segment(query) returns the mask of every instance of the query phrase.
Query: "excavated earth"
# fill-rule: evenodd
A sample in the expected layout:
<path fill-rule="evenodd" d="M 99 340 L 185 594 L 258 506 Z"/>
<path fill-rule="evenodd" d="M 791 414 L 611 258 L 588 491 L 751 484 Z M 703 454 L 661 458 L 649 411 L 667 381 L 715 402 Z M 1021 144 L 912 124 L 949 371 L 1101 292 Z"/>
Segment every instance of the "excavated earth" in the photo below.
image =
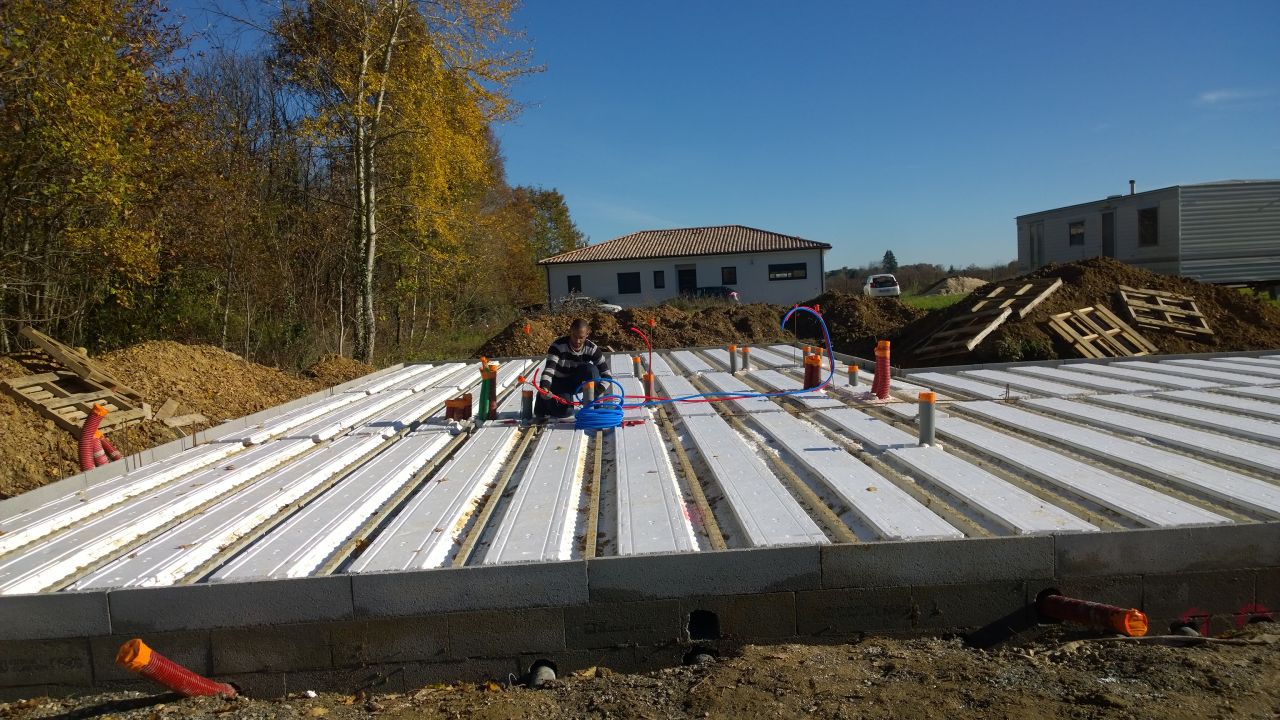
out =
<path fill-rule="evenodd" d="M 551 682 L 537 690 L 510 684 L 510 677 L 483 684 L 434 685 L 395 694 L 352 687 L 344 693 L 294 694 L 283 700 L 200 698 L 182 699 L 170 694 L 129 692 L 67 699 L 37 698 L 0 706 L 0 717 L 17 719 L 109 717 L 142 720 L 165 718 L 393 718 L 560 719 L 595 718 L 873 718 L 920 720 L 937 718 L 1038 719 L 1150 718 L 1164 720 L 1201 720 L 1207 718 L 1275 718 L 1280 710 L 1280 636 L 1271 622 L 1250 625 L 1228 642 L 1187 646 L 1075 637 L 1056 627 L 1038 639 L 984 650 L 969 648 L 959 638 L 903 640 L 869 637 L 858 643 L 822 646 L 745 646 L 737 655 L 704 665 L 672 668 L 644 674 L 616 674 L 601 666 Z M 1184 637 L 1166 642 L 1197 642 Z"/>

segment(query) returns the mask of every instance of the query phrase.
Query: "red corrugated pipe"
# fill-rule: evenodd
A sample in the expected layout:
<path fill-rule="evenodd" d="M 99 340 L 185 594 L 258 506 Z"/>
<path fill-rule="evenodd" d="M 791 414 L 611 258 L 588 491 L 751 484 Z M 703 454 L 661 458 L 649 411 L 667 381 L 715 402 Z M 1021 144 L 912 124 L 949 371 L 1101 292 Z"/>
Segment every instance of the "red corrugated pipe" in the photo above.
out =
<path fill-rule="evenodd" d="M 82 471 L 92 470 L 96 465 L 96 455 L 102 453 L 101 447 L 97 440 L 96 434 L 101 421 L 109 413 L 102 405 L 95 404 L 86 418 L 81 431 L 79 442 L 79 454 Z M 104 463 L 106 458 L 103 454 Z"/>
<path fill-rule="evenodd" d="M 230 685 L 213 681 L 198 674 L 168 659 L 151 649 L 141 639 L 133 639 L 121 645 L 115 659 L 118 665 L 184 696 L 208 696 L 221 695 L 234 698 L 237 694 L 236 689 Z"/>
<path fill-rule="evenodd" d="M 98 438 L 101 445 L 102 449 L 107 455 L 111 461 L 116 461 L 121 460 L 123 456 L 118 450 L 101 431 L 98 431 Z"/>

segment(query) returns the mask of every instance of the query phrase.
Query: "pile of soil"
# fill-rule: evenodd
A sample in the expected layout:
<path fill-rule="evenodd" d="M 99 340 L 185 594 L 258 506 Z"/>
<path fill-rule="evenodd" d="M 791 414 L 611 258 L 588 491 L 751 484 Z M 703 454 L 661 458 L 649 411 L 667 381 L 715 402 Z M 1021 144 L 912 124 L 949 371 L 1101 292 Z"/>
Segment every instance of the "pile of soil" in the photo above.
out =
<path fill-rule="evenodd" d="M 372 366 L 344 356 L 330 354 L 322 357 L 308 368 L 304 373 L 305 376 L 320 383 L 324 386 L 332 386 L 345 383 L 373 372 L 377 369 Z"/>
<path fill-rule="evenodd" d="M 130 692 L 60 700 L 38 699 L 0 705 L 0 716 L 26 720 L 51 717 L 188 718 L 372 718 L 691 718 L 891 718 L 909 720 L 940 718 L 1025 718 L 1068 719 L 1115 717 L 1172 720 L 1230 717 L 1271 718 L 1280 706 L 1280 644 L 1258 624 L 1246 627 L 1249 645 L 1215 644 L 1183 647 L 1127 642 L 1042 640 L 984 651 L 967 648 L 957 639 L 900 640 L 871 637 L 858 643 L 820 646 L 746 646 L 739 655 L 706 665 L 671 668 L 644 674 L 615 674 L 600 666 L 550 682 L 541 690 L 506 685 L 507 677 L 496 683 L 437 685 L 381 695 L 322 693 L 311 699 L 301 692 L 283 700 L 192 698 Z"/>
<path fill-rule="evenodd" d="M 987 281 L 976 278 L 961 276 L 945 278 L 932 286 L 922 294 L 930 296 L 957 295 L 967 294 L 980 287 L 987 284 Z"/>
<path fill-rule="evenodd" d="M 181 413 L 198 412 L 210 419 L 208 424 L 194 425 L 175 431 L 154 420 L 110 432 L 111 441 L 127 455 L 174 440 L 180 432 L 188 434 L 221 422 L 272 407 L 324 388 L 330 383 L 291 375 L 280 370 L 254 363 L 216 347 L 155 340 L 95 358 L 117 378 L 135 390 L 155 409 L 170 398 L 180 401 Z M 76 438 L 22 402 L 0 393 L 0 436 L 5 439 L 0 471 L 0 499 L 13 496 L 80 472 Z M 18 377 L 56 369 L 45 356 L 31 351 L 0 358 L 0 377 Z"/>
<path fill-rule="evenodd" d="M 1078 352 L 1046 326 L 1051 315 L 1090 306 L 1104 305 L 1127 323 L 1133 324 L 1119 294 L 1119 285 L 1178 293 L 1193 298 L 1213 331 L 1213 336 L 1188 336 L 1169 331 L 1134 328 L 1156 346 L 1160 354 L 1170 354 L 1269 349 L 1280 348 L 1280 308 L 1230 288 L 1201 283 L 1191 279 L 1156 274 L 1109 258 L 1093 258 L 1066 264 L 1053 264 L 1009 281 L 1061 278 L 1064 284 L 1023 319 L 1011 318 L 984 340 L 970 355 L 948 359 L 950 363 L 1001 362 L 1079 357 Z M 968 312 L 972 303 L 966 301 L 935 312 L 903 328 L 893 340 L 893 364 L 908 367 L 917 366 L 911 352 L 951 318 Z M 940 364 L 931 358 L 926 364 Z"/>
<path fill-rule="evenodd" d="M 572 321 L 578 317 L 585 317 L 592 325 L 591 339 L 602 347 L 619 352 L 644 350 L 644 341 L 628 328 L 635 327 L 648 334 L 654 348 L 694 347 L 738 343 L 786 342 L 793 339 L 791 333 L 782 329 L 779 322 L 786 309 L 779 306 L 758 304 L 719 304 L 689 311 L 669 304 L 648 308 L 625 309 L 615 314 L 597 312 L 589 315 L 549 313 L 520 317 L 484 344 L 477 354 L 488 357 L 541 356 L 556 338 L 566 334 Z M 654 327 L 649 326 L 650 319 L 654 319 Z"/>
<path fill-rule="evenodd" d="M 859 294 L 828 292 L 805 304 L 819 305 L 836 350 L 865 358 L 873 357 L 877 340 L 894 337 L 903 327 L 924 317 L 928 312 L 902 303 L 898 298 L 871 298 Z M 798 314 L 798 333 L 802 338 L 821 339 L 821 330 L 809 314 Z"/>

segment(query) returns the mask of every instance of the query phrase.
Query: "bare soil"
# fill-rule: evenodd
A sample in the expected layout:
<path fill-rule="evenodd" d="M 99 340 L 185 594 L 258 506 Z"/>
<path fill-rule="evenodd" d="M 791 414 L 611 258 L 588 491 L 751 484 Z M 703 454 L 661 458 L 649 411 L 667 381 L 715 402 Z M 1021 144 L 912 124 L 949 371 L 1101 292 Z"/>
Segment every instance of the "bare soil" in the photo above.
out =
<path fill-rule="evenodd" d="M 921 294 L 930 296 L 945 295 L 967 294 L 980 287 L 987 284 L 987 281 L 972 277 L 958 276 L 943 279 Z"/>
<path fill-rule="evenodd" d="M 169 398 L 179 400 L 183 413 L 197 412 L 206 416 L 210 422 L 173 430 L 154 420 L 110 432 L 113 442 L 126 456 L 216 424 L 263 410 L 372 371 L 371 367 L 348 360 L 323 359 L 309 371 L 312 377 L 301 377 L 273 368 L 253 363 L 220 348 L 155 340 L 95 358 L 123 382 L 139 392 L 156 409 Z M 0 477 L 0 499 L 11 497 L 79 472 L 76 436 L 58 428 L 26 404 L 0 392 Z M 0 358 L 0 377 L 15 377 L 58 369 L 46 356 L 32 350 Z"/>
<path fill-rule="evenodd" d="M 644 674 L 615 674 L 600 666 L 551 682 L 537 691 L 507 682 L 427 686 L 401 694 L 323 693 L 312 699 L 300 694 L 281 700 L 200 698 L 180 699 L 173 695 L 122 693 L 59 700 L 37 699 L 0 706 L 0 717 L 21 719 L 111 716 L 126 719 L 185 718 L 469 718 L 486 719 L 547 718 L 886 718 L 916 720 L 929 718 L 1026 719 L 1145 718 L 1175 720 L 1213 718 L 1275 718 L 1280 711 L 1280 637 L 1270 623 L 1251 624 L 1237 637 L 1254 644 L 1203 644 L 1190 646 L 1078 639 L 1056 629 L 1038 640 L 981 651 L 966 646 L 958 639 L 899 640 L 873 637 L 851 644 L 816 646 L 746 646 L 738 655 L 704 665 L 672 668 Z"/>

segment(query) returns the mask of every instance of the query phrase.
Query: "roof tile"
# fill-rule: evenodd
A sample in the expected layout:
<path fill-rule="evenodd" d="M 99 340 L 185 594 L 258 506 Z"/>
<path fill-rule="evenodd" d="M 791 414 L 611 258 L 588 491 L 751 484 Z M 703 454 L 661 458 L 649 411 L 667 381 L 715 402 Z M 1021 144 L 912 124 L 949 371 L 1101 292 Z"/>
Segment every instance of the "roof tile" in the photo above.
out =
<path fill-rule="evenodd" d="M 544 265 L 668 257 L 695 256 L 811 249 L 831 249 L 829 244 L 738 225 L 643 231 L 543 259 L 539 263 Z"/>

